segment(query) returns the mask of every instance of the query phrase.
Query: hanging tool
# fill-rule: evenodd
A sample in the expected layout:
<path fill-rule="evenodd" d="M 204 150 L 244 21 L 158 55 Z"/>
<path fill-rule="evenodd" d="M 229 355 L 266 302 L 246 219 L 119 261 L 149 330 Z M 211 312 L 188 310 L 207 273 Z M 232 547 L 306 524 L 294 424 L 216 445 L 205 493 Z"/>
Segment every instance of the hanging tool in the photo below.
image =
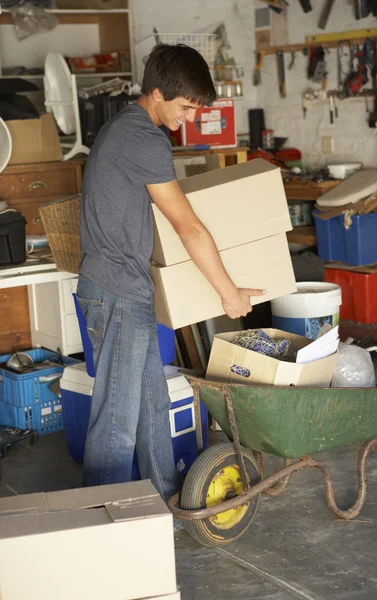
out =
<path fill-rule="evenodd" d="M 331 93 L 328 95 L 329 101 L 329 112 L 330 124 L 334 124 L 334 101 L 333 96 Z"/>
<path fill-rule="evenodd" d="M 316 83 L 322 83 L 322 82 L 326 75 L 326 69 L 325 52 L 323 46 L 318 47 L 310 49 L 309 60 L 308 75 L 308 79 L 309 79 Z"/>
<path fill-rule="evenodd" d="M 293 70 L 295 63 L 297 54 L 294 50 L 291 54 L 291 60 L 289 64 L 288 69 L 289 71 Z"/>
<path fill-rule="evenodd" d="M 369 4 L 368 0 L 354 0 L 354 9 L 356 21 L 367 17 L 368 16 L 370 11 Z"/>
<path fill-rule="evenodd" d="M 311 11 L 312 9 L 311 3 L 310 0 L 299 0 L 301 6 L 304 12 L 307 13 Z"/>
<path fill-rule="evenodd" d="M 276 53 L 278 76 L 279 93 L 281 98 L 286 98 L 287 94 L 286 89 L 285 72 L 284 59 L 284 54 L 282 50 L 278 50 Z"/>
<path fill-rule="evenodd" d="M 263 52 L 260 52 L 256 53 L 256 64 L 257 62 L 253 75 L 253 85 L 258 87 L 261 83 L 261 70 L 263 65 L 264 59 L 264 54 Z"/>
<path fill-rule="evenodd" d="M 318 26 L 319 28 L 324 30 L 325 29 L 332 10 L 335 0 L 325 0 L 323 11 L 322 11 Z"/>
<path fill-rule="evenodd" d="M 304 121 L 306 119 L 307 109 L 307 101 L 304 95 L 302 98 L 302 108 Z"/>
<path fill-rule="evenodd" d="M 360 92 L 361 88 L 368 82 L 368 78 L 366 66 L 364 58 L 363 51 L 357 48 L 355 52 L 351 49 L 350 72 L 347 78 L 344 86 L 344 90 L 348 97 L 352 96 Z M 355 70 L 355 60 L 357 61 L 357 66 Z"/>

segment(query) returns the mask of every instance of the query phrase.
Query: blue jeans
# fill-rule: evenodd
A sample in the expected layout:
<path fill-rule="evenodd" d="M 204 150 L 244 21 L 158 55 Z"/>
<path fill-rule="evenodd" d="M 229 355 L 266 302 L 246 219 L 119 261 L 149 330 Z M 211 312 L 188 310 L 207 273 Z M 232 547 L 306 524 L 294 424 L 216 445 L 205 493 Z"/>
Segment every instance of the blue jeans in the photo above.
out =
<path fill-rule="evenodd" d="M 116 296 L 95 283 L 80 276 L 76 295 L 86 320 L 87 329 L 93 348 L 96 376 L 92 396 L 90 417 L 84 459 L 84 486 L 111 484 L 130 481 L 134 454 L 136 449 L 141 479 L 151 479 L 164 501 L 178 491 L 181 483 L 179 474 L 175 467 L 169 421 L 170 398 L 158 347 L 157 326 L 152 303 L 144 300 L 136 301 Z"/>

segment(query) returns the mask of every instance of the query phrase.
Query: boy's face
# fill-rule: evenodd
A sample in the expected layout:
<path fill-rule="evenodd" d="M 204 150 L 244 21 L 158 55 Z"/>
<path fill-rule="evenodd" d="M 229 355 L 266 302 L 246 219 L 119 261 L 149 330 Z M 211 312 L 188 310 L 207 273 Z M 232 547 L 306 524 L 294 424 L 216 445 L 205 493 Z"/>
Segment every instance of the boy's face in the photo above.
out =
<path fill-rule="evenodd" d="M 183 123 L 188 122 L 194 122 L 196 111 L 200 105 L 192 102 L 184 98 L 178 97 L 171 101 L 165 101 L 162 97 L 156 104 L 156 111 L 162 124 L 169 128 L 172 132 L 178 130 Z"/>

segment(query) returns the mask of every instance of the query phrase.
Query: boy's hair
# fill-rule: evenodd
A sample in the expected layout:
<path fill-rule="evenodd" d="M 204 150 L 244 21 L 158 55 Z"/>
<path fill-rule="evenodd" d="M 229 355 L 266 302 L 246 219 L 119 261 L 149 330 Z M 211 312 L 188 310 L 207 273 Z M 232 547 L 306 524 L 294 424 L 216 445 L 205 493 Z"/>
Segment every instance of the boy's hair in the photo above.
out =
<path fill-rule="evenodd" d="M 193 48 L 183 44 L 172 45 L 161 44 L 154 47 L 146 62 L 142 85 L 142 94 L 151 94 L 154 89 L 159 89 L 165 101 L 170 101 L 178 97 L 182 97 L 194 103 L 201 105 L 211 105 L 216 98 L 216 93 L 208 66 L 202 55 Z"/>

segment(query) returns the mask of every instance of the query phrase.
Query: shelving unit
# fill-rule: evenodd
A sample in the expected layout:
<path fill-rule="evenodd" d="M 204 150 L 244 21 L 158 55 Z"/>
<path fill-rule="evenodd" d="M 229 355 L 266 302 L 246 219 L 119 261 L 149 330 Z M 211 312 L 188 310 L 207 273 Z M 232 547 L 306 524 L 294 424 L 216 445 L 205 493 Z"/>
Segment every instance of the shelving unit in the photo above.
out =
<path fill-rule="evenodd" d="M 125 8 L 105 10 L 93 9 L 52 9 L 47 11 L 56 15 L 59 20 L 60 25 L 98 25 L 99 53 L 108 53 L 116 51 L 129 51 L 131 70 L 122 72 L 86 73 L 76 75 L 81 79 L 86 78 L 106 78 L 119 76 L 132 79 L 134 72 L 134 63 L 132 51 L 132 31 L 131 12 L 128 6 L 127 0 L 125 0 Z M 11 15 L 8 10 L 4 10 L 0 15 L 0 25 L 12 25 L 12 20 Z M 46 35 L 46 54 L 50 51 L 54 51 L 53 42 L 53 37 Z M 22 74 L 21 79 L 44 79 L 42 74 L 34 75 Z M 66 55 L 69 55 L 69 47 L 67 47 Z M 97 49 L 92 53 L 98 53 Z M 12 76 L 6 75 L 5 77 L 9 78 Z"/>
<path fill-rule="evenodd" d="M 326 192 L 335 187 L 342 181 L 339 180 L 332 181 L 326 181 L 318 183 L 310 181 L 306 183 L 296 182 L 285 182 L 284 186 L 286 193 L 288 202 L 296 203 L 299 202 L 316 202 L 317 198 Z M 316 230 L 314 225 L 296 227 L 291 231 L 287 233 L 288 242 L 308 246 L 316 246 Z"/>

